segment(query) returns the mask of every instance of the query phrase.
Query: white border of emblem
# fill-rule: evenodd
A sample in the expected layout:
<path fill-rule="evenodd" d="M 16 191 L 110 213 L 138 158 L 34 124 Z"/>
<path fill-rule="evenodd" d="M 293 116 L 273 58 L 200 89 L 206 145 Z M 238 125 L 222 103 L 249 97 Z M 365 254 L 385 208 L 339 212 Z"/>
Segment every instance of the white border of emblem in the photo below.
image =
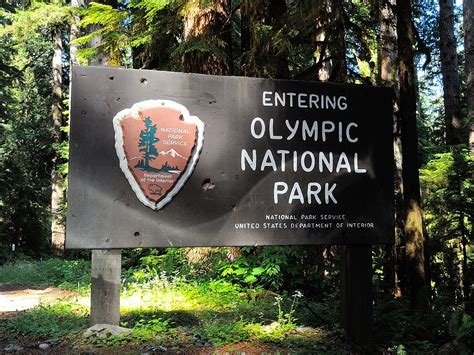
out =
<path fill-rule="evenodd" d="M 115 148 L 120 163 L 120 167 L 138 198 L 143 204 L 155 210 L 158 210 L 165 206 L 180 190 L 184 185 L 196 166 L 203 145 L 204 135 L 204 123 L 196 116 L 191 116 L 187 108 L 180 104 L 170 100 L 147 100 L 141 102 L 135 103 L 131 108 L 125 109 L 117 113 L 113 120 L 113 125 L 115 133 Z M 139 112 L 147 109 L 156 108 L 154 107 L 170 108 L 182 113 L 184 122 L 195 124 L 197 128 L 197 141 L 193 149 L 191 157 L 184 172 L 179 176 L 176 184 L 166 195 L 163 199 L 155 203 L 147 198 L 141 189 L 138 183 L 129 168 L 124 149 L 123 142 L 123 132 L 120 123 L 126 117 L 130 117 L 140 119 Z"/>

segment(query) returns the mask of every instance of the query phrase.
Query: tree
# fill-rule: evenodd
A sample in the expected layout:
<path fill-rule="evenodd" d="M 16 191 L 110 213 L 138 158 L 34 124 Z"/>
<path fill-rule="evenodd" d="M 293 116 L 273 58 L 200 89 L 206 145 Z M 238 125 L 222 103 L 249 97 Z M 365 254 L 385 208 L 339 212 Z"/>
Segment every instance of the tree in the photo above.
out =
<path fill-rule="evenodd" d="M 414 35 L 412 21 L 412 0 L 398 0 L 396 5 L 399 66 L 398 71 L 400 86 L 400 106 L 401 128 L 403 190 L 405 214 L 406 260 L 406 266 L 408 277 L 408 291 L 412 307 L 419 311 L 428 309 L 429 301 L 426 282 L 425 263 L 425 236 L 423 232 L 423 215 L 421 202 L 417 155 L 418 151 L 417 120 L 416 112 L 417 108 L 416 82 L 414 60 Z"/>
<path fill-rule="evenodd" d="M 183 37 L 185 44 L 185 48 L 183 58 L 183 67 L 185 72 L 221 75 L 229 75 L 233 73 L 232 54 L 231 31 L 231 4 L 230 0 L 214 0 L 206 2 L 199 0 L 189 0 L 184 9 L 184 30 Z"/>
<path fill-rule="evenodd" d="M 395 92 L 394 123 L 394 151 L 395 211 L 395 242 L 394 246 L 388 245 L 385 248 L 384 281 L 388 291 L 392 294 L 398 292 L 397 276 L 396 269 L 398 253 L 397 252 L 404 237 L 403 233 L 404 227 L 404 216 L 403 195 L 402 166 L 401 143 L 399 107 L 398 101 L 399 93 L 399 83 L 397 73 L 397 43 L 396 16 L 395 12 L 396 0 L 382 0 L 380 3 L 380 31 L 379 54 L 379 68 L 380 82 L 382 85 L 392 87 Z"/>
<path fill-rule="evenodd" d="M 465 60 L 466 84 L 467 88 L 466 92 L 467 100 L 467 120 L 469 127 L 469 139 L 468 139 L 471 158 L 474 156 L 474 26 L 473 22 L 474 14 L 474 0 L 463 0 L 463 15 L 464 37 Z M 474 297 L 472 294 L 474 291 L 469 283 L 471 279 L 470 276 L 465 287 L 465 296 L 471 301 Z M 471 302 L 467 310 L 472 314 L 474 314 L 474 306 Z M 471 216 L 471 226 L 473 223 L 471 214 Z M 465 244 L 468 241 L 464 240 Z M 471 174 L 472 179 L 473 174 Z"/>
<path fill-rule="evenodd" d="M 446 138 L 447 145 L 460 144 L 462 141 L 462 125 L 461 114 L 460 91 L 460 83 L 458 67 L 457 45 L 454 30 L 454 5 L 452 0 L 439 0 L 440 14 L 439 20 L 441 65 L 442 71 L 445 114 Z"/>
<path fill-rule="evenodd" d="M 145 129 L 140 132 L 139 151 L 143 153 L 143 159 L 136 166 L 143 170 L 150 171 L 155 171 L 156 169 L 151 167 L 150 164 L 151 161 L 156 159 L 158 152 L 155 145 L 159 140 L 156 136 L 157 126 L 152 124 L 150 117 L 146 117 L 144 122 L 145 124 Z"/>
<path fill-rule="evenodd" d="M 61 113 L 60 105 L 62 71 L 60 67 L 61 58 L 53 55 L 62 46 L 61 37 L 56 34 L 62 30 L 62 25 L 69 19 L 69 10 L 60 5 L 40 2 L 35 2 L 17 9 L 12 6 L 3 14 L 7 20 L 0 30 L 0 36 L 9 40 L 18 55 L 15 59 L 16 73 L 10 78 L 8 92 L 14 93 L 15 101 L 11 106 L 11 114 L 7 121 L 12 129 L 8 134 L 1 150 L 5 155 L 2 161 L 2 171 L 6 171 L 10 177 L 5 181 L 6 189 L 0 199 L 7 202 L 2 212 L 2 221 L 5 225 L 12 241 L 21 251 L 38 253 L 43 252 L 47 241 L 51 242 L 51 236 L 46 240 L 46 232 L 51 226 L 51 186 L 53 182 L 53 164 L 58 153 L 55 137 L 58 132 Z M 54 118 L 50 109 L 56 105 Z M 56 81 L 53 86 L 53 66 Z M 61 222 L 57 220 L 59 229 L 61 229 Z M 51 91 L 52 86 L 54 98 Z"/>
<path fill-rule="evenodd" d="M 79 65 L 78 51 L 78 47 L 76 43 L 77 39 L 79 38 L 81 33 L 79 24 L 80 22 L 79 9 L 85 8 L 87 4 L 84 0 L 71 0 L 72 13 L 71 19 L 70 30 L 69 47 L 70 63 L 71 69 L 73 65 Z"/>
<path fill-rule="evenodd" d="M 62 107 L 63 94 L 62 93 L 62 47 L 62 32 L 60 27 L 57 26 L 53 31 L 54 45 L 52 64 L 52 76 L 53 80 L 52 87 L 52 104 L 51 108 L 54 140 L 57 145 L 61 144 L 63 140 L 63 134 L 61 130 L 63 126 Z M 65 241 L 65 226 L 62 220 L 62 211 L 63 201 L 65 197 L 65 191 L 62 178 L 59 169 L 59 165 L 60 153 L 58 152 L 53 158 L 53 168 L 51 174 L 51 183 L 52 187 L 51 204 L 52 220 L 51 224 L 52 244 L 53 252 L 58 255 L 63 253 Z"/>
<path fill-rule="evenodd" d="M 287 0 L 254 1 L 248 0 L 243 0 L 240 5 L 241 23 L 241 35 L 240 39 L 241 47 L 240 65 L 242 74 L 246 76 L 277 78 L 289 78 L 289 63 L 288 59 L 290 50 L 290 44 L 288 38 L 287 28 L 288 6 Z"/>
<path fill-rule="evenodd" d="M 15 36 L 18 41 L 23 41 L 42 38 L 43 32 L 52 38 L 51 45 L 52 52 L 51 63 L 51 75 L 46 76 L 52 79 L 51 123 L 53 143 L 56 149 L 52 157 L 51 180 L 51 240 L 53 249 L 55 253 L 60 254 L 64 246 L 65 230 L 63 219 L 62 209 L 64 196 L 64 190 L 63 183 L 59 169 L 60 161 L 60 156 L 59 147 L 62 141 L 63 135 L 61 129 L 63 125 L 62 112 L 62 78 L 63 74 L 62 69 L 62 40 L 64 25 L 69 21 L 71 14 L 68 8 L 64 7 L 59 3 L 52 4 L 40 2 L 33 2 L 31 7 L 18 11 L 11 16 L 11 24 L 4 29 L 5 33 Z"/>
<path fill-rule="evenodd" d="M 315 46 L 315 56 L 316 60 L 315 67 L 315 79 L 319 81 L 342 82 L 346 80 L 346 57 L 344 12 L 342 0 L 324 0 L 322 7 L 322 15 L 317 21 L 317 28 Z"/>
<path fill-rule="evenodd" d="M 465 65 L 467 92 L 466 94 L 467 98 L 467 116 L 469 128 L 469 142 L 471 154 L 474 154 L 474 26 L 473 22 L 474 14 L 474 0 L 463 0 L 463 15 L 464 37 L 465 61 Z"/>

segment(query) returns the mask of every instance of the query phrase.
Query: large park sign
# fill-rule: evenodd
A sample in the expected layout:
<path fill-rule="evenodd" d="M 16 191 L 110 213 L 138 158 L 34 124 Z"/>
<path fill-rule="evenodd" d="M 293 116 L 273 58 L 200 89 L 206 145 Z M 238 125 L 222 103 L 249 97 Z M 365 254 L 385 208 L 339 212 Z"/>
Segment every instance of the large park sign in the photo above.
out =
<path fill-rule="evenodd" d="M 289 81 L 88 67 L 75 67 L 72 74 L 70 155 L 67 234 L 66 247 L 97 249 L 144 247 L 269 245 L 332 244 L 360 245 L 393 242 L 393 207 L 392 91 L 382 88 Z"/>

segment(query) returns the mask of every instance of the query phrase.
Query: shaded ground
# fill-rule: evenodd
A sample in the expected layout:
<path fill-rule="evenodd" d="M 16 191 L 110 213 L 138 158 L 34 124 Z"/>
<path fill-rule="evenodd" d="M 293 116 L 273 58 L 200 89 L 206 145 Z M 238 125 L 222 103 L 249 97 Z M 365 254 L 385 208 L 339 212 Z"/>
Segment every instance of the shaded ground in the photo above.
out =
<path fill-rule="evenodd" d="M 171 347 L 160 346 L 149 348 L 144 347 L 140 348 L 125 346 L 109 348 L 96 348 L 89 346 L 80 346 L 66 341 L 59 343 L 48 344 L 49 348 L 43 350 L 39 348 L 41 342 L 34 342 L 30 341 L 26 338 L 18 338 L 13 341 L 7 341 L 0 335 L 0 354 L 18 352 L 32 354 L 100 354 L 120 354 L 124 353 L 129 354 L 194 354 L 198 355 L 217 354 L 284 354 L 295 353 L 292 350 L 273 347 L 265 344 L 253 344 L 244 342 L 232 344 L 228 344 L 220 347 L 210 347 L 206 348 L 193 346 Z M 13 345 L 16 346 L 16 350 L 10 352 L 4 350 Z"/>

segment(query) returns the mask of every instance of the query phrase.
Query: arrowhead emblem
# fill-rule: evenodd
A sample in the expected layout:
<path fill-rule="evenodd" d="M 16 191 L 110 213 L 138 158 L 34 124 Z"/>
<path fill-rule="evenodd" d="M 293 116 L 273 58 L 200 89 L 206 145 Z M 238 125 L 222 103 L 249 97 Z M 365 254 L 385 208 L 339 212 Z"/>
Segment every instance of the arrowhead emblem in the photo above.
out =
<path fill-rule="evenodd" d="M 158 210 L 170 202 L 183 186 L 195 168 L 203 144 L 204 130 L 204 124 L 198 117 L 190 115 L 188 110 L 181 104 L 168 100 L 149 100 L 134 104 L 131 108 L 120 111 L 113 119 L 113 124 L 115 132 L 115 146 L 121 169 L 125 175 L 133 190 L 141 202 L 154 210 Z"/>

